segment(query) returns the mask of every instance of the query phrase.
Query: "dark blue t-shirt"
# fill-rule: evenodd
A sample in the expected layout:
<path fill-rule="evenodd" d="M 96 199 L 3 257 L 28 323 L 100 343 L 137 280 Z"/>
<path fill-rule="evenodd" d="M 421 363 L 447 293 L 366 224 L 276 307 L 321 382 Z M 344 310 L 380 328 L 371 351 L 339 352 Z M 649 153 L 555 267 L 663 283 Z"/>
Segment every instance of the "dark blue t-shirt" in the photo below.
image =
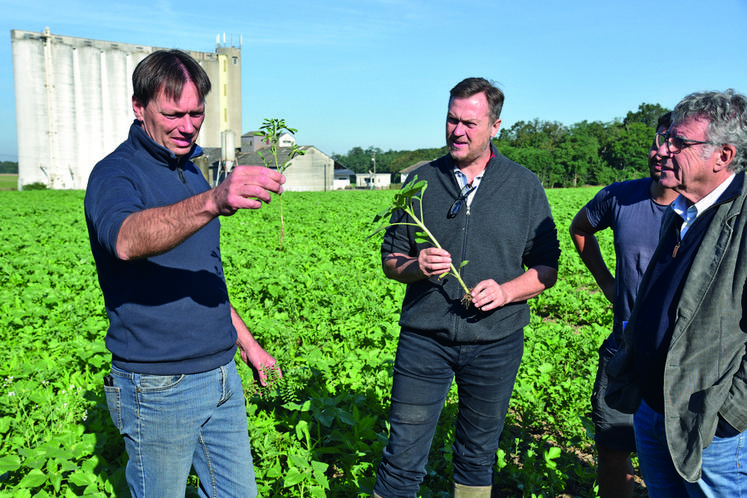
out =
<path fill-rule="evenodd" d="M 613 305 L 614 321 L 613 332 L 605 342 L 605 346 L 612 351 L 616 350 L 621 341 L 622 323 L 629 319 L 641 280 L 658 243 L 661 220 L 668 206 L 658 204 L 652 200 L 650 192 L 652 179 L 646 178 L 611 184 L 600 191 L 586 206 L 587 217 L 591 225 L 598 230 L 609 228 L 613 229 L 616 261 L 614 300 Z"/>

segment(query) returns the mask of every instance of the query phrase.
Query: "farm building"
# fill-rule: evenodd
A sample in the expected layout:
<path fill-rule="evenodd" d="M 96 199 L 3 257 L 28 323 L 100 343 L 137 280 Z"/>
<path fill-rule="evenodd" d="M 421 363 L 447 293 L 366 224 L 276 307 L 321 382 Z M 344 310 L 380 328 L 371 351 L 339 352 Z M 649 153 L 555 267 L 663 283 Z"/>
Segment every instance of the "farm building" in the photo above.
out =
<path fill-rule="evenodd" d="M 345 189 L 351 187 L 351 179 L 355 177 L 355 173 L 347 168 L 340 166 L 338 169 L 338 164 L 336 161 L 335 166 L 333 188 L 335 190 Z"/>
<path fill-rule="evenodd" d="M 285 172 L 286 179 L 283 190 L 290 191 L 327 191 L 346 187 L 350 185 L 350 177 L 355 174 L 342 165 L 313 146 L 299 146 L 304 155 L 298 155 L 291 160 Z M 242 146 L 241 152 L 237 154 L 236 164 L 261 165 L 273 159 L 269 146 L 261 140 L 256 132 L 250 132 L 242 136 L 241 142 Z M 281 165 L 287 158 L 295 141 L 292 135 L 285 133 L 280 136 L 278 151 L 278 160 Z"/>
<path fill-rule="evenodd" d="M 356 187 L 361 188 L 379 189 L 388 188 L 391 184 L 391 174 L 387 172 L 388 173 L 362 173 L 356 174 Z"/>
<path fill-rule="evenodd" d="M 253 131 L 241 135 L 241 146 L 242 152 L 249 152 L 257 150 L 267 146 L 266 142 L 263 142 L 262 136 L 259 132 Z M 284 132 L 280 134 L 278 141 L 278 147 L 291 147 L 295 142 L 295 138 L 290 133 Z"/>
<path fill-rule="evenodd" d="M 132 90 L 131 75 L 138 62 L 158 48 L 154 47 L 55 35 L 46 28 L 42 33 L 12 30 L 11 35 L 16 103 L 19 165 L 19 186 L 39 182 L 56 189 L 85 189 L 92 167 L 125 139 L 134 117 L 131 104 Z M 218 42 L 215 53 L 186 51 L 200 63 L 210 78 L 213 89 L 206 99 L 206 118 L 200 133 L 199 144 L 204 147 L 220 147 L 227 131 L 241 137 L 241 48 L 227 45 Z"/>
<path fill-rule="evenodd" d="M 421 166 L 430 162 L 431 161 L 420 161 L 416 163 L 403 169 L 399 172 L 400 176 L 400 183 L 405 183 L 407 177 L 411 172 L 415 170 Z"/>

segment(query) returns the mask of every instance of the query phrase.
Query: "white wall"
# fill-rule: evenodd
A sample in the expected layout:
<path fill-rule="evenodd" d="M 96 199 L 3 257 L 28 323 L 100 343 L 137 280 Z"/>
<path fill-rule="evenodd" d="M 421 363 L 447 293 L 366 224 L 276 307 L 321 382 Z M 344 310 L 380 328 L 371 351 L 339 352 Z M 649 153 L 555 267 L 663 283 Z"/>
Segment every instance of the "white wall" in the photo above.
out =
<path fill-rule="evenodd" d="M 292 159 L 288 167 L 285 172 L 286 182 L 283 187 L 285 191 L 328 191 L 333 189 L 334 175 L 334 160 L 312 146 L 304 146 L 305 154 Z"/>
<path fill-rule="evenodd" d="M 391 177 L 390 173 L 377 173 L 373 175 L 369 173 L 362 173 L 360 174 L 356 174 L 356 187 L 359 188 L 377 188 L 375 189 L 388 188 L 391 184 Z"/>
<path fill-rule="evenodd" d="M 153 47 L 71 37 L 17 30 L 12 30 L 11 34 L 16 102 L 19 166 L 19 187 L 38 181 L 56 189 L 85 189 L 90 172 L 94 165 L 125 140 L 134 117 L 131 104 L 132 88 L 131 77 L 135 67 L 142 59 L 157 48 Z M 241 133 L 241 112 L 227 113 L 228 108 L 240 108 L 240 49 L 219 47 L 226 68 L 219 65 L 219 56 L 211 53 L 189 52 L 203 66 L 210 77 L 213 89 L 206 100 L 206 117 L 198 142 L 201 146 L 220 147 L 222 127 L 229 126 L 239 137 Z M 227 109 L 221 113 L 221 104 Z"/>
<path fill-rule="evenodd" d="M 18 134 L 19 166 L 19 186 L 40 181 L 52 188 L 73 189 L 85 188 L 90 170 L 95 163 L 124 140 L 133 117 L 130 102 L 132 92 L 130 78 L 136 64 L 148 53 L 143 50 L 127 52 L 113 46 L 104 50 L 91 44 L 77 43 L 71 44 L 54 35 L 46 36 L 24 37 L 26 32 L 13 31 L 12 44 L 16 98 L 16 115 Z"/>

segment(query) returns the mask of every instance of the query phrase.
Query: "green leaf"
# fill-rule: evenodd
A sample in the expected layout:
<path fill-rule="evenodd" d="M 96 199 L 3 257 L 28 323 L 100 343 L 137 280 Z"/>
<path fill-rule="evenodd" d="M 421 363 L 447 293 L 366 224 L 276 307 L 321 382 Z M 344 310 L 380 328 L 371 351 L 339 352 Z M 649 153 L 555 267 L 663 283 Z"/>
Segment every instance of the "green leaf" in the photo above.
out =
<path fill-rule="evenodd" d="M 374 219 L 374 223 L 376 223 L 381 220 L 384 219 L 389 219 L 390 217 L 398 208 L 394 206 L 389 206 L 388 208 L 380 212 L 376 215 Z"/>
<path fill-rule="evenodd" d="M 84 487 L 96 483 L 97 478 L 94 474 L 81 470 L 79 470 L 72 473 L 68 478 L 70 482 L 78 486 Z"/>
<path fill-rule="evenodd" d="M 553 460 L 561 456 L 561 449 L 557 447 L 550 447 L 549 449 L 544 452 L 545 461 L 546 460 Z"/>
<path fill-rule="evenodd" d="M 25 488 L 34 488 L 39 487 L 45 483 L 47 478 L 45 474 L 41 470 L 37 469 L 31 469 L 26 475 L 19 484 L 20 487 Z"/>
<path fill-rule="evenodd" d="M 306 468 L 310 465 L 309 464 L 306 459 L 296 454 L 293 454 L 289 455 L 289 460 L 293 463 L 294 467 Z"/>
<path fill-rule="evenodd" d="M 297 439 L 301 441 L 305 441 L 309 439 L 308 421 L 302 420 L 296 424 L 295 430 Z"/>
<path fill-rule="evenodd" d="M 357 421 L 354 418 L 351 414 L 343 410 L 339 410 L 337 414 L 338 417 L 340 421 L 350 426 L 355 426 Z"/>
<path fill-rule="evenodd" d="M 12 472 L 17 470 L 21 465 L 21 458 L 17 455 L 7 455 L 0 458 L 0 474 L 3 474 L 7 472 Z"/>
<path fill-rule="evenodd" d="M 298 468 L 293 467 L 288 471 L 284 477 L 283 483 L 284 487 L 291 487 L 299 483 L 304 480 L 304 476 L 296 469 Z"/>
<path fill-rule="evenodd" d="M 11 493 L 7 493 L 3 491 L 0 491 L 0 497 L 5 498 L 5 497 L 20 498 L 31 498 L 31 493 L 29 489 L 21 488 L 17 488 Z"/>
<path fill-rule="evenodd" d="M 415 235 L 415 239 L 417 243 L 429 243 L 431 242 L 429 237 L 428 237 L 426 233 L 422 232 L 416 232 Z"/>
<path fill-rule="evenodd" d="M 314 487 L 310 489 L 311 496 L 314 498 L 326 498 L 327 494 L 323 488 L 315 487 Z M 324 488 L 329 489 L 328 485 Z"/>
<path fill-rule="evenodd" d="M 295 403 L 293 402 L 289 402 L 283 405 L 283 407 L 289 410 L 296 411 L 310 411 L 311 401 L 307 400 L 302 404 Z"/>

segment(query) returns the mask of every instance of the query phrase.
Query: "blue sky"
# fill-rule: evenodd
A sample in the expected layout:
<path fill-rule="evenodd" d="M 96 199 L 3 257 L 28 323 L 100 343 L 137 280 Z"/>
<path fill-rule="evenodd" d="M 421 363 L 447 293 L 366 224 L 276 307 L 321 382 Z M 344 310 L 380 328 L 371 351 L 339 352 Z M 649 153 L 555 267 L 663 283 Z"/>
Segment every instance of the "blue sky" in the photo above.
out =
<path fill-rule="evenodd" d="M 165 0 L 106 2 L 83 0 L 0 0 L 1 24 L 5 34 L 0 46 L 0 160 L 17 160 L 14 95 L 10 29 L 41 32 L 47 25 L 54 34 L 201 51 L 214 51 L 217 34 L 242 44 L 243 132 L 257 129 L 264 118 L 281 117 L 298 130 L 297 143 L 314 146 L 327 153 L 345 153 L 354 146 L 401 150 L 444 145 L 444 121 L 449 89 L 466 76 L 481 76 L 497 81 L 507 96 L 502 116 L 504 128 L 518 121 L 537 118 L 569 125 L 584 120 L 609 122 L 646 102 L 672 108 L 683 96 L 694 91 L 732 88 L 747 93 L 747 0 L 627 0 L 623 2 L 530 0 L 474 0 L 470 2 L 431 0 L 297 0 L 204 2 Z"/>

